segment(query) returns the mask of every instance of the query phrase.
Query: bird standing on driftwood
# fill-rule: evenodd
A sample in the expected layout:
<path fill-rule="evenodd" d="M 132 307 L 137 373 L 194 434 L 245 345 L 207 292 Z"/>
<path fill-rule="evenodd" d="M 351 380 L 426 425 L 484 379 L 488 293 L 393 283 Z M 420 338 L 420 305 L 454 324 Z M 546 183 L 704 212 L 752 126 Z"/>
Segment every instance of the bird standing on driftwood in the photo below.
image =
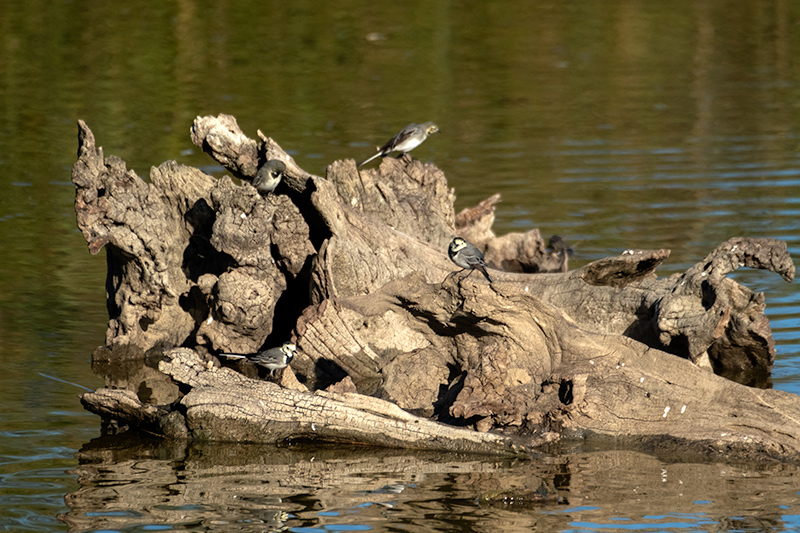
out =
<path fill-rule="evenodd" d="M 555 267 L 554 271 L 567 272 L 569 257 L 573 252 L 568 243 L 559 235 L 552 235 L 548 242 L 547 248 L 551 249 L 552 251 L 551 255 L 545 258 L 543 265 L 547 262 L 548 259 L 554 259 Z"/>
<path fill-rule="evenodd" d="M 246 359 L 256 364 L 269 369 L 271 378 L 274 374 L 274 370 L 285 368 L 291 363 L 296 351 L 296 345 L 288 342 L 280 346 L 261 351 L 255 354 L 220 353 L 219 355 L 232 358 Z"/>
<path fill-rule="evenodd" d="M 286 167 L 282 161 L 276 159 L 266 161 L 258 170 L 256 175 L 251 184 L 262 194 L 266 194 L 274 191 L 283 177 Z"/>
<path fill-rule="evenodd" d="M 460 237 L 455 237 L 448 247 L 448 254 L 452 262 L 463 269 L 469 269 L 470 271 L 465 278 L 469 276 L 475 269 L 479 270 L 490 283 L 493 281 L 486 269 L 486 264 L 484 259 L 484 255 L 477 247 Z"/>
<path fill-rule="evenodd" d="M 409 124 L 387 142 L 384 146 L 379 149 L 377 153 L 357 165 L 360 167 L 368 163 L 378 157 L 386 157 L 390 152 L 397 151 L 404 155 L 424 142 L 428 136 L 439 131 L 438 126 L 432 122 L 425 122 L 421 124 Z"/>

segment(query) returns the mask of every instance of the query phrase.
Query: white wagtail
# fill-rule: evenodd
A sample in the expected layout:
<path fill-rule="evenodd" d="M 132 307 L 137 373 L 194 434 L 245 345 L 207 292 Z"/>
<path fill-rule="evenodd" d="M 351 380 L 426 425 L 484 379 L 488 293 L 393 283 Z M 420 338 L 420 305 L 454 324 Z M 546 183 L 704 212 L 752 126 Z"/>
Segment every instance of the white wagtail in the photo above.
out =
<path fill-rule="evenodd" d="M 261 166 L 251 184 L 262 194 L 266 194 L 274 191 L 283 177 L 286 167 L 282 161 L 275 159 L 267 161 Z"/>
<path fill-rule="evenodd" d="M 478 269 L 491 284 L 493 282 L 486 269 L 486 264 L 484 259 L 484 255 L 477 247 L 460 237 L 455 237 L 448 247 L 448 254 L 451 261 L 464 270 L 469 269 L 470 271 L 465 278 L 469 276 L 474 269 Z"/>
<path fill-rule="evenodd" d="M 377 153 L 357 165 L 360 167 L 378 157 L 384 157 L 393 151 L 397 151 L 403 154 L 407 153 L 418 146 L 425 141 L 428 136 L 439 131 L 438 126 L 432 122 L 426 122 L 419 124 L 409 124 L 387 142 L 384 146 L 379 149 Z"/>
<path fill-rule="evenodd" d="M 544 258 L 542 264 L 543 270 L 548 272 L 553 271 L 568 272 L 568 266 L 569 256 L 573 254 L 573 250 L 570 248 L 568 243 L 559 235 L 552 235 L 548 242 L 547 248 L 551 249 L 552 253 Z"/>
<path fill-rule="evenodd" d="M 285 368 L 291 363 L 296 351 L 296 345 L 292 343 L 288 342 L 280 346 L 261 351 L 255 354 L 220 353 L 219 355 L 232 358 L 245 359 L 270 370 L 270 376 L 274 376 L 274 370 Z"/>
<path fill-rule="evenodd" d="M 573 251 L 565 239 L 559 235 L 555 234 L 550 237 L 548 243 L 547 247 L 554 251 L 552 253 L 560 257 L 563 255 L 572 255 Z"/>

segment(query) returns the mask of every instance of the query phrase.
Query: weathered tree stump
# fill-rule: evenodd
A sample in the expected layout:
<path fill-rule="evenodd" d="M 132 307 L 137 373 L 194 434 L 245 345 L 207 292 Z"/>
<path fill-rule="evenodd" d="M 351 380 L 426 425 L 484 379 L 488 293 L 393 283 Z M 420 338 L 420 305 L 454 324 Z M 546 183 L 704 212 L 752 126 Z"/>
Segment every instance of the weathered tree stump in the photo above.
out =
<path fill-rule="evenodd" d="M 563 273 L 566 255 L 549 255 L 538 231 L 495 237 L 490 228 L 497 196 L 455 216 L 453 193 L 439 168 L 407 158 L 385 159 L 377 169 L 359 171 L 352 160 L 331 163 L 324 178 L 305 173 L 276 143 L 259 132 L 261 143 L 245 137 L 231 116 L 196 118 L 191 139 L 245 183 L 239 184 L 169 162 L 153 169 L 148 185 L 114 157 L 105 158 L 85 123 L 79 123 L 79 158 L 73 170 L 78 222 L 93 254 L 105 246 L 108 259 L 108 349 L 97 353 L 110 360 L 134 351 L 167 354 L 158 366 L 182 391 L 153 405 L 124 390 L 101 390 L 82 397 L 88 410 L 175 438 L 272 441 L 306 438 L 432 449 L 517 452 L 562 438 L 598 435 L 655 446 L 682 447 L 703 453 L 793 459 L 800 457 L 800 403 L 793 394 L 750 388 L 713 372 L 747 383 L 769 375 L 776 351 L 761 296 L 725 277 L 739 266 L 772 270 L 791 282 L 795 270 L 784 243 L 775 240 L 732 238 L 684 273 L 659 280 L 654 271 L 670 251 L 632 251 Z M 214 355 L 223 351 L 254 352 L 292 338 L 299 354 L 282 375 L 281 386 L 256 380 L 255 369 L 242 368 L 249 378 L 221 368 Z M 495 283 L 457 272 L 447 256 L 447 244 L 459 233 L 485 250 Z M 262 198 L 247 182 L 267 158 L 285 161 L 288 176 L 274 193 Z"/>

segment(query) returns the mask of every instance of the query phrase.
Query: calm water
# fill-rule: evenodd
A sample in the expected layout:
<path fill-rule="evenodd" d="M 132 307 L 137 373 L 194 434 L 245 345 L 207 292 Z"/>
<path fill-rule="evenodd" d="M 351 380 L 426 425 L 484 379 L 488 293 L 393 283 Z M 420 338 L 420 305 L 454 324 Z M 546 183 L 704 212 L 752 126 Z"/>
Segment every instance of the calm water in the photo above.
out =
<path fill-rule="evenodd" d="M 105 341 L 104 254 L 92 258 L 75 226 L 70 170 L 77 148 L 75 120 L 86 119 L 107 154 L 119 155 L 141 176 L 168 158 L 221 175 L 223 170 L 191 145 L 188 130 L 195 115 L 231 113 L 250 137 L 260 128 L 293 154 L 302 167 L 319 174 L 335 158 L 362 158 L 410 121 L 436 120 L 442 131 L 413 153 L 442 167 L 456 191 L 458 210 L 500 191 L 496 232 L 539 230 L 564 235 L 576 250 L 573 267 L 630 248 L 670 248 L 672 255 L 659 274 L 680 272 L 732 236 L 774 237 L 786 240 L 795 259 L 800 252 L 800 3 L 791 0 L 680 2 L 593 1 L 497 2 L 174 2 L 0 2 L 0 276 L 0 362 L 0 531 L 178 530 L 405 531 L 533 530 L 763 531 L 800 529 L 798 468 L 689 463 L 627 451 L 575 449 L 525 462 L 365 450 L 330 455 L 326 450 L 279 450 L 227 445 L 196 447 L 125 437 L 99 439 L 99 419 L 81 410 L 78 386 L 98 388 L 104 380 L 91 372 L 90 352 Z M 778 351 L 773 377 L 775 387 L 800 394 L 800 291 L 773 274 L 740 270 L 732 277 L 765 295 Z"/>

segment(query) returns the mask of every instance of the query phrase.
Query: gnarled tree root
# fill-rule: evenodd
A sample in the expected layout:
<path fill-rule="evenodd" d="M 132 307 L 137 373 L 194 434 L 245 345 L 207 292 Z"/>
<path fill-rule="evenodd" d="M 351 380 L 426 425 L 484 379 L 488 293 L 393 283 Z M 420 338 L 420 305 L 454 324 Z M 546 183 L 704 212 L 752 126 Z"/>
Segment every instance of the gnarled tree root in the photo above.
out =
<path fill-rule="evenodd" d="M 115 157 L 105 157 L 86 124 L 79 122 L 79 157 L 73 169 L 78 223 L 93 254 L 105 247 L 108 259 L 108 357 L 126 353 L 167 353 L 159 369 L 179 384 L 184 395 L 152 406 L 132 392 L 107 389 L 84 395 L 83 402 L 91 411 L 170 437 L 271 442 L 307 438 L 426 449 L 516 452 L 566 437 L 598 435 L 656 446 L 677 446 L 712 454 L 797 460 L 800 413 L 795 396 L 775 391 L 750 389 L 700 368 L 704 362 L 718 374 L 740 372 L 739 381 L 750 382 L 754 374 L 768 376 L 776 353 L 762 297 L 725 276 L 740 266 L 771 270 L 791 282 L 795 270 L 784 243 L 769 239 L 737 238 L 727 241 L 683 274 L 658 279 L 654 271 L 669 255 L 669 250 L 635 250 L 563 273 L 565 256 L 548 255 L 538 230 L 496 237 L 491 230 L 496 196 L 456 216 L 453 194 L 441 169 L 409 158 L 385 158 L 377 169 L 359 170 L 351 159 L 330 164 L 324 178 L 306 173 L 272 140 L 259 132 L 260 142 L 244 136 L 232 116 L 198 117 L 192 126 L 192 139 L 243 183 L 169 162 L 151 170 L 147 184 Z M 251 352 L 292 339 L 298 344 L 298 355 L 284 374 L 283 388 L 219 368 L 213 355 L 224 351 Z M 447 244 L 459 233 L 486 251 L 494 283 L 458 272 L 446 256 Z M 266 159 L 282 159 L 287 175 L 274 193 L 262 197 L 248 182 Z M 533 275 L 551 267 L 559 273 Z"/>

